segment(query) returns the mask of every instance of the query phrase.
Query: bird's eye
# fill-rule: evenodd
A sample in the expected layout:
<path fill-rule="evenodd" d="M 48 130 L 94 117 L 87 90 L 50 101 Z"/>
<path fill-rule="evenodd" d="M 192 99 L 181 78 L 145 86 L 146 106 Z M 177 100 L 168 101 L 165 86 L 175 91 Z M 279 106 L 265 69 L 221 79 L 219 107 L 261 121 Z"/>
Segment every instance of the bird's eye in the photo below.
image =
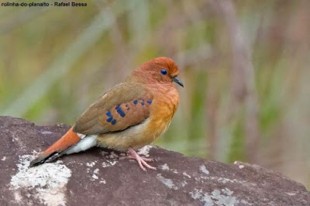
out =
<path fill-rule="evenodd" d="M 167 74 L 167 70 L 165 69 L 161 69 L 161 73 L 162 75 L 166 75 Z"/>

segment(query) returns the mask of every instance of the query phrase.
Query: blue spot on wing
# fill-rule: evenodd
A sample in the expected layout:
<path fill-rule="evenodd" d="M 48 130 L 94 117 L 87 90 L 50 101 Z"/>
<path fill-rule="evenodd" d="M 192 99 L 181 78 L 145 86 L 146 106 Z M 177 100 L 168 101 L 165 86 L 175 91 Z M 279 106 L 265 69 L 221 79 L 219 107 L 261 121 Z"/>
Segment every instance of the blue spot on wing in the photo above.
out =
<path fill-rule="evenodd" d="M 113 119 L 112 113 L 109 111 L 106 112 L 107 119 L 106 120 L 107 122 L 111 122 Z"/>
<path fill-rule="evenodd" d="M 113 119 L 113 117 L 110 117 L 106 119 L 107 122 L 111 122 Z"/>
<path fill-rule="evenodd" d="M 108 117 L 112 117 L 112 115 L 110 111 L 107 111 L 106 114 Z"/>
<path fill-rule="evenodd" d="M 148 104 L 152 104 L 152 99 L 150 99 L 148 100 L 147 101 Z"/>
<path fill-rule="evenodd" d="M 138 100 L 134 100 L 133 103 L 136 105 L 138 102 Z"/>
<path fill-rule="evenodd" d="M 115 108 L 117 112 L 121 117 L 125 117 L 126 114 L 125 113 L 120 106 L 121 105 L 116 106 Z"/>
<path fill-rule="evenodd" d="M 112 126 L 113 125 L 115 125 L 117 121 L 114 119 L 111 121 Z"/>

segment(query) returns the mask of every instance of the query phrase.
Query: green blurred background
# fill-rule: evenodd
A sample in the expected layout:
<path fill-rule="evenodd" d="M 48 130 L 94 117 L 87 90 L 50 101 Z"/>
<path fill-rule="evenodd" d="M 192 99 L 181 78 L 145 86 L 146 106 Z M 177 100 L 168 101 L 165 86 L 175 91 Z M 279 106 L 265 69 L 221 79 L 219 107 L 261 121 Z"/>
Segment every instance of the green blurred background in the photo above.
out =
<path fill-rule="evenodd" d="M 224 162 L 245 161 L 255 163 L 280 172 L 310 187 L 310 87 L 308 82 L 310 75 L 310 1 L 295 1 L 283 0 L 255 1 L 237 0 L 233 1 L 203 0 L 133 0 L 107 1 L 93 0 L 87 1 L 87 7 L 0 7 L 0 114 L 25 118 L 40 125 L 61 123 L 72 124 L 82 111 L 106 90 L 122 80 L 136 67 L 145 61 L 158 56 L 168 56 L 174 58 L 182 71 L 180 78 L 185 82 L 185 89 L 180 88 L 181 102 L 180 107 L 168 132 L 154 144 L 192 156 L 198 156 Z"/>

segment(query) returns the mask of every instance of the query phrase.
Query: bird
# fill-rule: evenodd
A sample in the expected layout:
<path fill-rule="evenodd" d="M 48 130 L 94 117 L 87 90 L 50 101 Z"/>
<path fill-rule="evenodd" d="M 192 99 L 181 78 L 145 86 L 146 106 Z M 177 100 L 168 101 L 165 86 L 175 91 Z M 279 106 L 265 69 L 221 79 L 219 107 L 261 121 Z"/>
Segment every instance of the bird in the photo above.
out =
<path fill-rule="evenodd" d="M 38 155 L 35 159 L 30 162 L 30 167 L 37 166 L 46 162 L 52 162 L 61 156 L 80 152 L 96 146 L 127 153 L 128 158 L 136 160 L 139 166 L 142 170 L 151 169 L 155 170 L 157 169 L 149 164 L 153 159 L 140 156 L 135 150 L 151 143 L 165 132 L 169 125 L 179 105 L 179 94 L 177 84 L 182 87 L 185 86 L 178 77 L 180 71 L 174 60 L 168 57 L 157 57 L 144 63 L 132 71 L 132 73 L 122 82 L 113 87 L 105 93 L 96 101 L 87 108 L 68 131 L 54 143 L 49 147 Z"/>

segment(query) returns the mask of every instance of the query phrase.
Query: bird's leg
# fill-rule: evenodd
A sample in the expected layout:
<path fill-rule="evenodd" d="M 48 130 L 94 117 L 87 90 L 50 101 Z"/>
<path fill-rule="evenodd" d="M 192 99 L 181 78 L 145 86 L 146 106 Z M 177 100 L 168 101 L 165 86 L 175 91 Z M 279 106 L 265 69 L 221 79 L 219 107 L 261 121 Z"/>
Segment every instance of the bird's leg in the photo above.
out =
<path fill-rule="evenodd" d="M 134 149 L 130 148 L 129 148 L 127 152 L 128 157 L 134 159 L 138 162 L 139 165 L 142 170 L 146 171 L 146 168 L 156 170 L 156 168 L 148 164 L 147 162 L 153 161 L 152 159 L 148 158 L 142 157 L 138 154 L 137 153 Z"/>

